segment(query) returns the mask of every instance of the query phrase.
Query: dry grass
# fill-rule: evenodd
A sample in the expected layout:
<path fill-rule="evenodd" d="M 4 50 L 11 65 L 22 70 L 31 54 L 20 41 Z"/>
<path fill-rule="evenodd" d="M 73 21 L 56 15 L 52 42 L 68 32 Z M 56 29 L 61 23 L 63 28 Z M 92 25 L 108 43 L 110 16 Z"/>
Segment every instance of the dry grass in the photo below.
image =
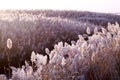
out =
<path fill-rule="evenodd" d="M 31 67 L 25 60 L 25 65 L 24 65 L 20 68 L 11 67 L 12 71 L 12 75 L 11 79 L 13 80 L 17 79 L 18 80 L 30 80 L 34 79 L 35 80 L 39 79 L 46 80 L 57 80 L 55 79 L 62 80 L 60 79 L 65 80 L 119 80 L 120 78 L 120 74 L 119 72 L 120 68 L 119 64 L 120 56 L 119 57 L 120 53 L 119 54 L 120 49 L 119 44 L 120 46 L 120 31 L 119 24 L 116 23 L 116 25 L 110 24 L 108 26 L 106 31 L 106 29 L 102 29 L 102 32 L 98 32 L 88 37 L 88 39 L 86 42 L 84 39 L 80 34 L 78 39 L 77 42 L 72 42 L 72 44 L 70 45 L 66 43 L 60 42 L 53 47 L 55 48 L 51 51 L 48 50 L 50 49 L 46 49 L 46 53 L 49 55 L 50 59 L 50 60 L 47 64 L 46 57 L 47 56 L 43 56 L 37 53 L 33 52 L 32 53 L 31 58 L 31 62 L 35 65 L 31 65 Z"/>

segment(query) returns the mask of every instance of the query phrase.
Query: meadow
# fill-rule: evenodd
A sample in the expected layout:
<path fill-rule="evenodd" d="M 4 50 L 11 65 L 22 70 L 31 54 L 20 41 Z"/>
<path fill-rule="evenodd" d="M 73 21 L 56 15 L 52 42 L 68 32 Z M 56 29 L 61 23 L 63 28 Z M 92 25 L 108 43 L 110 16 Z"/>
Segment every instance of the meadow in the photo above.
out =
<path fill-rule="evenodd" d="M 119 54 L 120 46 L 119 48 L 120 42 L 120 30 L 119 26 L 120 22 L 120 16 L 118 15 L 113 14 L 89 12 L 71 11 L 63 11 L 43 10 L 1 10 L 0 13 L 0 70 L 1 76 L 0 74 L 0 79 L 5 80 L 6 76 L 10 79 L 13 80 L 57 80 L 55 79 L 64 80 L 115 80 L 119 80 L 120 75 L 119 70 L 120 72 L 120 64 L 119 60 L 120 52 Z M 10 49 L 7 45 L 7 41 L 9 38 L 12 42 L 12 46 Z"/>

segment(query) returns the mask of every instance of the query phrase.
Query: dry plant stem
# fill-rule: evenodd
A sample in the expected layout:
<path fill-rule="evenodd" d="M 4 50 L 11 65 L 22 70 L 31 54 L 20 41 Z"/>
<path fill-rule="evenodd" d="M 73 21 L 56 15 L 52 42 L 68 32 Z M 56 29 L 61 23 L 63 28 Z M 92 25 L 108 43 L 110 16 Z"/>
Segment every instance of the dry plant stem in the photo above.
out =
<path fill-rule="evenodd" d="M 10 51 L 9 53 L 10 50 L 9 49 L 7 53 L 7 50 L 6 53 L 8 64 L 8 74 L 9 72 L 8 76 L 10 77 L 10 68 L 9 70 L 10 66 L 10 60 L 9 55 Z M 6 49 L 5 48 L 5 50 L 6 50 Z"/>

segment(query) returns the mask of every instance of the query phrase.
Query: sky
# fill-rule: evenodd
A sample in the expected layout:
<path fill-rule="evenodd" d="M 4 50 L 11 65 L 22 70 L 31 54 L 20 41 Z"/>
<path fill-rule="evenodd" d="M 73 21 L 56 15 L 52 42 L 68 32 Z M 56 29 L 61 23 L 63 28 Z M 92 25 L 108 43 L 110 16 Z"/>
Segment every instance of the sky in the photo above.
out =
<path fill-rule="evenodd" d="M 0 9 L 47 9 L 62 10 L 73 10 L 86 11 L 97 12 L 112 13 L 120 13 L 120 0 L 0 0 Z"/>

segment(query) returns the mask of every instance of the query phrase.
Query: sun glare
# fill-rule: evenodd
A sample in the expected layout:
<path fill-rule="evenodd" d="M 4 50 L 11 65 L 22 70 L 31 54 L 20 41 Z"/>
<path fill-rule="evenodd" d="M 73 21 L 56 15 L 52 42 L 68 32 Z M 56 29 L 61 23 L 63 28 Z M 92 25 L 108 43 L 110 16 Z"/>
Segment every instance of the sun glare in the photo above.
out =
<path fill-rule="evenodd" d="M 102 12 L 114 12 L 112 13 L 120 12 L 120 7 L 119 5 L 120 1 L 118 0 L 0 0 L 0 9 L 52 9 L 67 10 L 80 10 L 87 11 Z"/>

